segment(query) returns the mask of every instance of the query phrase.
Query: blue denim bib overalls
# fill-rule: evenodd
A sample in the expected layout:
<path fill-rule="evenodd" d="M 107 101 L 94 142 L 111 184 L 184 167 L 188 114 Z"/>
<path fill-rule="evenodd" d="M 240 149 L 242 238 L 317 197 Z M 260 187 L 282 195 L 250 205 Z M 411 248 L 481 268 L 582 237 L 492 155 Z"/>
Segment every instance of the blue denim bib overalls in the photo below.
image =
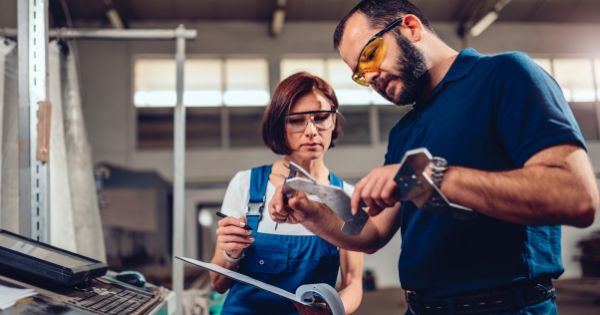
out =
<path fill-rule="evenodd" d="M 339 269 L 339 251 L 337 247 L 314 235 L 283 235 L 259 233 L 258 227 L 263 215 L 268 215 L 265 211 L 265 200 L 266 190 L 271 169 L 271 164 L 251 169 L 249 206 L 247 216 L 247 222 L 253 228 L 252 236 L 256 240 L 244 251 L 245 256 L 240 262 L 238 271 L 249 276 L 294 293 L 297 287 L 303 284 L 314 283 L 327 283 L 334 287 Z M 299 314 L 292 303 L 288 300 L 246 284 L 235 282 L 231 286 L 224 303 L 222 314 Z M 341 187 L 344 182 L 331 172 L 329 178 L 331 185 Z"/>

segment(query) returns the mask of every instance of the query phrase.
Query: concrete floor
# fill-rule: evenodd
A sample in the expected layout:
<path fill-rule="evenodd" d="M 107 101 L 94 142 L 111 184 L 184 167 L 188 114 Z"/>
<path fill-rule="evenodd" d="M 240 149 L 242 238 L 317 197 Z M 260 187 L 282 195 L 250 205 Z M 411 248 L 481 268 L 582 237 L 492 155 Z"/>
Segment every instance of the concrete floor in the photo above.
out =
<path fill-rule="evenodd" d="M 555 282 L 555 286 L 557 290 L 557 301 L 560 315 L 600 315 L 600 279 L 578 279 L 576 280 L 560 280 Z M 365 293 L 360 307 L 355 314 L 360 315 L 386 314 L 392 315 L 396 314 L 403 315 L 407 308 L 403 292 L 400 288 L 394 288 L 392 289 L 384 289 Z"/>

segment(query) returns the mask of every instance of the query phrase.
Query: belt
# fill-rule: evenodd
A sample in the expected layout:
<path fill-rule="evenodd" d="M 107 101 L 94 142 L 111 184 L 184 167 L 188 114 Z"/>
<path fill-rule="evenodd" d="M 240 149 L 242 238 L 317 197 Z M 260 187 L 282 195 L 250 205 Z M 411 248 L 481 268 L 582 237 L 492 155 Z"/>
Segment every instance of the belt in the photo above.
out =
<path fill-rule="evenodd" d="M 442 298 L 432 298 L 424 296 L 414 291 L 406 290 L 406 298 L 409 308 L 414 314 L 421 315 L 456 314 L 475 314 L 505 311 L 519 309 L 523 307 L 540 303 L 555 296 L 555 290 L 550 279 L 531 283 L 515 285 L 509 288 L 497 289 L 465 295 Z"/>

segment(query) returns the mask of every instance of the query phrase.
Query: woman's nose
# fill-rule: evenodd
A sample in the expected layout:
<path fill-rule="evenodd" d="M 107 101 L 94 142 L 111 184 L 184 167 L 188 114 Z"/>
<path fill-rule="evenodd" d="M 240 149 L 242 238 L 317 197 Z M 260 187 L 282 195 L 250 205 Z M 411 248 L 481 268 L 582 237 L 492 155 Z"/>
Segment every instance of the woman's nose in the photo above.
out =
<path fill-rule="evenodd" d="M 308 119 L 304 131 L 305 135 L 309 136 L 313 136 L 317 134 L 318 132 L 313 119 Z"/>

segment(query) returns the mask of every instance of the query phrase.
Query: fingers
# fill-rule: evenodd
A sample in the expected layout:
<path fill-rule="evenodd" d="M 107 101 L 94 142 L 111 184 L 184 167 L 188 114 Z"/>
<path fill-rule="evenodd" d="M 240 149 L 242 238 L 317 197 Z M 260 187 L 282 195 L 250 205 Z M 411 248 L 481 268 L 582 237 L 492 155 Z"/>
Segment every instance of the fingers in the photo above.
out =
<path fill-rule="evenodd" d="M 231 217 L 224 218 L 219 221 L 216 231 L 217 239 L 217 247 L 225 251 L 235 257 L 240 255 L 241 251 L 246 248 L 254 242 L 254 238 L 250 236 L 252 232 L 243 228 L 246 224 L 246 218 L 245 216 L 239 219 Z"/>
<path fill-rule="evenodd" d="M 361 193 L 361 198 L 366 206 L 377 208 L 385 208 L 387 207 L 381 196 L 381 191 L 383 186 L 385 185 L 386 179 L 379 176 L 375 177 L 374 175 L 367 183 L 363 189 Z"/>
<path fill-rule="evenodd" d="M 352 214 L 356 216 L 357 210 L 361 207 L 361 203 L 370 208 L 367 212 L 371 215 L 376 215 L 384 209 L 395 205 L 399 200 L 397 190 L 397 185 L 394 178 L 400 165 L 388 165 L 386 166 L 374 169 L 366 176 L 357 183 L 351 199 Z"/>
<path fill-rule="evenodd" d="M 277 187 L 268 207 L 270 216 L 274 222 L 281 223 L 285 222 L 285 220 L 288 214 L 287 210 L 285 208 L 285 204 L 284 200 L 285 200 L 281 186 Z"/>
<path fill-rule="evenodd" d="M 284 223 L 289 215 L 289 213 L 288 209 L 277 204 L 269 207 L 269 213 L 271 217 L 272 220 L 277 223 Z"/>
<path fill-rule="evenodd" d="M 235 226 L 242 228 L 247 225 L 246 224 L 246 217 L 244 216 L 240 218 L 228 217 L 224 218 L 218 221 L 217 225 L 218 227 Z"/>
<path fill-rule="evenodd" d="M 247 236 L 246 237 L 237 235 L 230 234 L 228 235 L 221 235 L 219 238 L 219 242 L 224 243 L 234 243 L 250 245 L 254 240 L 254 238 Z"/>
<path fill-rule="evenodd" d="M 365 177 L 356 183 L 351 199 L 351 205 L 352 215 L 356 215 L 358 213 L 358 209 L 361 202 L 361 196 L 363 188 L 368 179 L 366 178 L 368 177 Z"/>
<path fill-rule="evenodd" d="M 393 180 L 391 181 L 387 181 L 381 189 L 381 197 L 386 207 L 390 207 L 395 205 L 399 200 L 397 183 Z"/>
<path fill-rule="evenodd" d="M 245 237 L 249 236 L 251 233 L 251 231 L 240 227 L 236 225 L 228 225 L 224 226 L 221 226 L 217 227 L 216 232 L 216 236 L 235 235 Z"/>
<path fill-rule="evenodd" d="M 225 250 L 230 256 L 237 257 L 240 255 L 241 251 L 248 247 L 250 244 L 237 243 L 233 243 L 229 242 L 231 243 L 220 243 L 219 247 L 221 250 Z"/>
<path fill-rule="evenodd" d="M 384 210 L 386 208 L 374 207 L 368 207 L 366 210 L 367 214 L 372 217 L 372 216 L 376 216 Z"/>
<path fill-rule="evenodd" d="M 294 210 L 303 211 L 305 210 L 307 205 L 308 199 L 305 192 L 297 191 L 288 201 L 288 207 Z"/>
<path fill-rule="evenodd" d="M 288 217 L 289 217 L 289 213 L 284 213 L 281 211 L 277 212 L 274 212 L 272 215 L 272 220 L 277 223 L 282 223 L 286 222 Z"/>

